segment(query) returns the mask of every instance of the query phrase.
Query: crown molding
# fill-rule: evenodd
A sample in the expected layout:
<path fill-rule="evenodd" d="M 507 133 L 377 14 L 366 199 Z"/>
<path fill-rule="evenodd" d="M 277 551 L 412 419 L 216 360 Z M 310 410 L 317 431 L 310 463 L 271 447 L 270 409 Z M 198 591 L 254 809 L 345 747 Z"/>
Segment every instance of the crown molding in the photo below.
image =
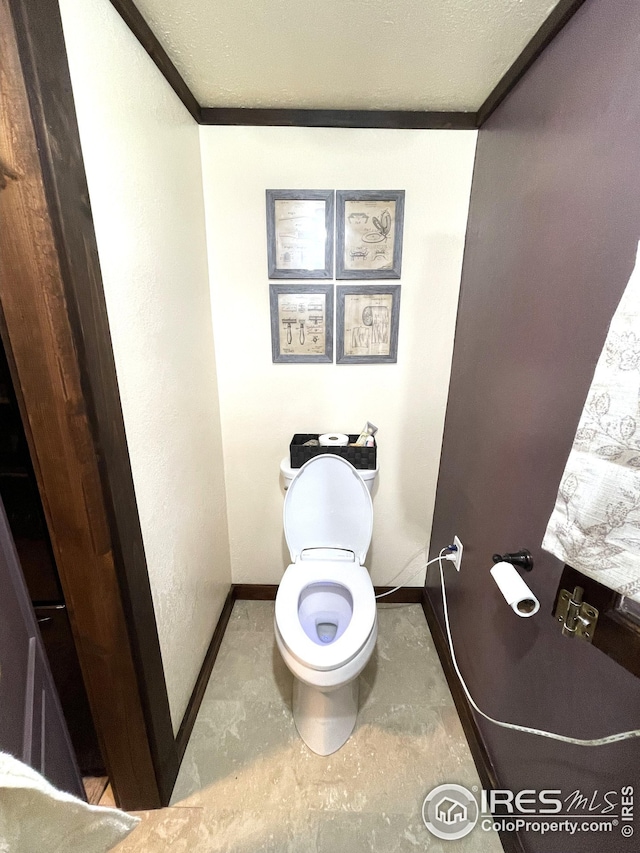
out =
<path fill-rule="evenodd" d="M 498 83 L 477 112 L 477 126 L 481 127 L 515 87 L 520 80 L 535 61 L 583 4 L 586 0 L 560 0 L 514 62 Z"/>
<path fill-rule="evenodd" d="M 154 33 L 132 0 L 109 0 L 112 4 L 159 70 L 196 122 L 200 123 L 200 105 Z"/>
<path fill-rule="evenodd" d="M 476 127 L 476 112 L 452 112 L 368 110 L 292 109 L 216 108 L 203 107 L 201 111 L 201 124 L 208 125 L 294 126 L 305 127 L 407 129 L 472 129 Z"/>
<path fill-rule="evenodd" d="M 132 0 L 110 0 L 125 22 L 197 123 L 205 125 L 318 127 L 386 129 L 440 129 L 455 130 L 480 128 L 513 89 L 529 68 L 586 0 L 560 0 L 556 6 L 490 94 L 477 112 L 388 110 L 357 110 L 202 107 L 197 100 L 140 12 Z"/>

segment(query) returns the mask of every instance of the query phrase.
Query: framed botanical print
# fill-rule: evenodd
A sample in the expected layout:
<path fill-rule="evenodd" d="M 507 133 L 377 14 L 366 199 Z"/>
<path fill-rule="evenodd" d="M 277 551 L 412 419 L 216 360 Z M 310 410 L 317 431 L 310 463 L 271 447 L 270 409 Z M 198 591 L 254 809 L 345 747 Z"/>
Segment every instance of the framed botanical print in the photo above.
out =
<path fill-rule="evenodd" d="M 339 191 L 337 198 L 336 279 L 399 279 L 401 274 L 405 190 L 373 191 Z"/>
<path fill-rule="evenodd" d="M 334 311 L 333 284 L 294 285 L 270 284 L 270 300 L 272 356 L 273 363 L 333 363 L 333 325 Z"/>
<path fill-rule="evenodd" d="M 270 279 L 331 279 L 333 275 L 334 213 L 334 190 L 266 190 L 267 238 L 268 275 Z"/>
<path fill-rule="evenodd" d="M 401 285 L 337 285 L 336 317 L 336 362 L 344 364 L 396 363 L 397 357 L 400 299 Z"/>

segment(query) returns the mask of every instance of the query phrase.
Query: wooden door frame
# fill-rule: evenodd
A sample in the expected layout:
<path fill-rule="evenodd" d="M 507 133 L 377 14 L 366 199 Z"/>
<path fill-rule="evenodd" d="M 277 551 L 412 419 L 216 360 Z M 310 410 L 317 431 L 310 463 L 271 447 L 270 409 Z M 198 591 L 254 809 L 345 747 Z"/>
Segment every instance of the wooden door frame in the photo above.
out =
<path fill-rule="evenodd" d="M 178 769 L 178 751 L 174 737 L 120 401 L 99 263 L 59 9 L 57 0 L 0 0 L 0 264 L 0 330 L 8 355 L 97 734 L 118 804 L 127 809 L 156 808 L 168 802 Z"/>

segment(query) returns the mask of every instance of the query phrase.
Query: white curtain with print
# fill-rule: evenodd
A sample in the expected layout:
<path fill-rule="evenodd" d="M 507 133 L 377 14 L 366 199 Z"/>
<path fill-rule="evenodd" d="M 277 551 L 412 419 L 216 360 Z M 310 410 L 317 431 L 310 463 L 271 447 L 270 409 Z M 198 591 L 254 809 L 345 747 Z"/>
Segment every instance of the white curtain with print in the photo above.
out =
<path fill-rule="evenodd" d="M 637 255 L 635 268 L 612 320 L 578 427 L 571 452 L 561 482 L 555 506 L 541 546 L 569 565 L 621 594 L 640 601 L 640 262 Z"/>

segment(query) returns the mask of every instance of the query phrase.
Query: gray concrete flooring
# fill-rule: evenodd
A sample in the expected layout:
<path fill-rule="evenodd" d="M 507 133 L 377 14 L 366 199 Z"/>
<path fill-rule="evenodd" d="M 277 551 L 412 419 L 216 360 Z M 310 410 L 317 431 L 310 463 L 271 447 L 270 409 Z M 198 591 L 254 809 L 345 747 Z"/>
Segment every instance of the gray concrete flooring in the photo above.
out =
<path fill-rule="evenodd" d="M 273 602 L 236 602 L 182 765 L 170 808 L 142 814 L 143 821 L 117 849 L 118 853 L 181 853 L 365 853 L 416 853 L 502 853 L 498 835 L 477 828 L 461 841 L 441 841 L 431 836 L 421 820 L 423 798 L 435 786 L 451 782 L 471 787 L 480 783 L 420 605 L 379 605 L 379 635 L 374 655 L 361 677 L 360 711 L 354 734 L 341 750 L 329 757 L 315 756 L 299 738 L 290 713 L 292 678 L 276 649 L 273 631 Z"/>

